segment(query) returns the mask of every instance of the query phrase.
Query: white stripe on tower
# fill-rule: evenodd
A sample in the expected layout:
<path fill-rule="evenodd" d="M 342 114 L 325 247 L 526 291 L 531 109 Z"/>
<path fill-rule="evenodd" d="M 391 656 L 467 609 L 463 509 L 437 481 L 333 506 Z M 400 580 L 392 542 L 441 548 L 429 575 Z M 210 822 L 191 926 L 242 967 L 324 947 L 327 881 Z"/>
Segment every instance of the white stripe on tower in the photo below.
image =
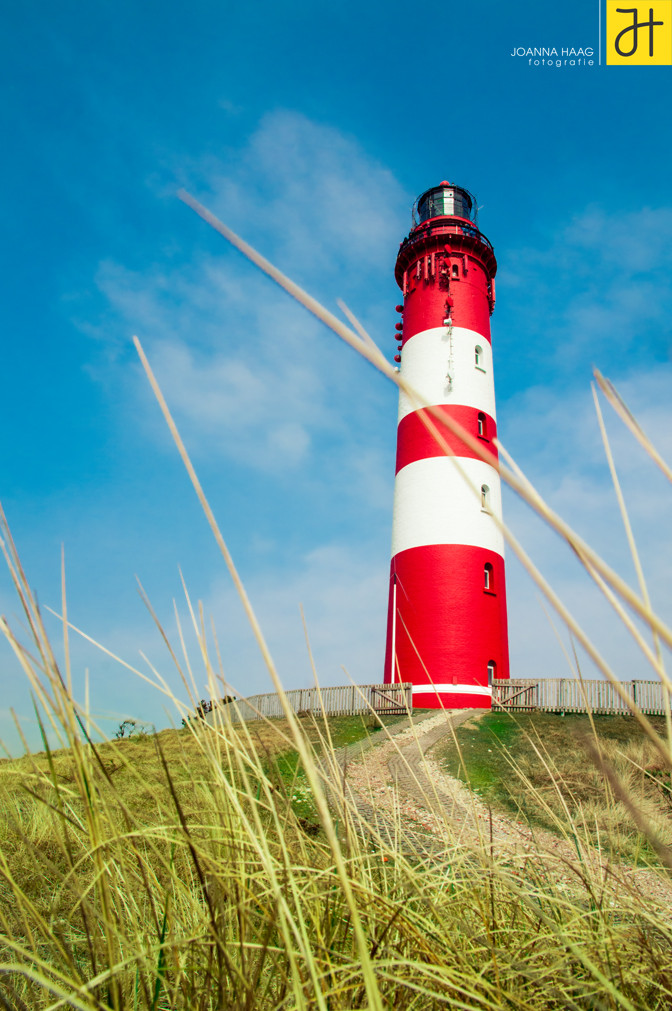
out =
<path fill-rule="evenodd" d="M 492 353 L 489 338 L 470 329 L 444 326 L 430 329 L 412 335 L 404 342 L 402 361 L 402 375 L 427 405 L 451 404 L 467 406 L 486 413 L 496 421 Z M 417 408 L 402 391 L 399 398 L 399 421 Z M 452 349 L 452 377 L 448 377 Z M 478 347 L 480 363 L 476 365 L 476 351 Z"/>
<path fill-rule="evenodd" d="M 436 544 L 456 544 L 480 547 L 503 556 L 504 549 L 502 533 L 492 516 L 501 517 L 501 497 L 499 476 L 494 468 L 480 460 L 442 455 L 416 461 L 401 469 L 396 476 L 393 522 L 392 557 L 407 549 Z M 482 487 L 487 487 L 486 502 L 482 502 Z"/>

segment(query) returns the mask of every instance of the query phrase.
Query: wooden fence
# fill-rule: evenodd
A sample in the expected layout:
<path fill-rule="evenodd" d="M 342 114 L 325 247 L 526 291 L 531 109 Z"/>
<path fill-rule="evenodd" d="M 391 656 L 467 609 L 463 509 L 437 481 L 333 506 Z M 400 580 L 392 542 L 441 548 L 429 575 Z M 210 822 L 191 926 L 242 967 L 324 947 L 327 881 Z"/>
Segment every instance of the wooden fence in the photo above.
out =
<path fill-rule="evenodd" d="M 597 714 L 630 714 L 630 709 L 611 683 L 603 680 L 583 680 L 564 678 L 527 678 L 510 680 L 496 679 L 493 683 L 492 706 L 494 710 L 539 711 L 566 713 L 582 713 L 590 710 Z M 290 707 L 297 714 L 323 714 L 332 716 L 364 714 L 372 710 L 380 714 L 413 712 L 411 683 L 383 684 L 300 689 L 285 692 Z M 277 693 L 268 693 L 235 700 L 204 716 L 212 723 L 217 713 L 234 722 L 283 717 L 284 713 Z M 628 698 L 633 700 L 642 712 L 651 715 L 665 715 L 665 703 L 661 682 L 633 680 L 619 683 Z"/>
<path fill-rule="evenodd" d="M 603 680 L 583 680 L 564 678 L 548 679 L 544 678 L 526 679 L 496 679 L 493 683 L 493 709 L 581 713 L 590 710 L 597 714 L 614 714 L 629 715 L 631 711 L 627 703 L 619 695 L 613 684 Z M 634 680 L 620 683 L 621 688 L 643 713 L 651 715 L 665 715 L 665 700 L 661 683 L 657 681 Z"/>
<path fill-rule="evenodd" d="M 386 684 L 343 686 L 291 690 L 284 693 L 290 708 L 297 714 L 322 714 L 333 716 L 362 714 L 373 711 L 379 714 L 412 712 L 412 683 L 399 683 L 394 685 Z M 264 718 L 277 718 L 285 715 L 279 697 L 276 693 L 268 693 L 237 700 L 218 707 L 205 717 L 211 724 L 219 713 L 225 719 L 234 722 L 249 721 Z"/>

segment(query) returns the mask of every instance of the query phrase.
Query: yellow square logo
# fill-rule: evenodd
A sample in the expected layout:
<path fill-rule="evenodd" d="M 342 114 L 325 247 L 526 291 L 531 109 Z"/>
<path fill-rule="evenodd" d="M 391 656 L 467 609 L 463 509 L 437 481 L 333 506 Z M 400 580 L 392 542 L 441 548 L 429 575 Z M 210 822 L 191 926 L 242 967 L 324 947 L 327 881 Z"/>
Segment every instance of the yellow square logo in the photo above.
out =
<path fill-rule="evenodd" d="M 646 0 L 625 6 L 629 0 L 606 0 L 606 63 L 616 65 L 672 65 L 672 0 Z"/>

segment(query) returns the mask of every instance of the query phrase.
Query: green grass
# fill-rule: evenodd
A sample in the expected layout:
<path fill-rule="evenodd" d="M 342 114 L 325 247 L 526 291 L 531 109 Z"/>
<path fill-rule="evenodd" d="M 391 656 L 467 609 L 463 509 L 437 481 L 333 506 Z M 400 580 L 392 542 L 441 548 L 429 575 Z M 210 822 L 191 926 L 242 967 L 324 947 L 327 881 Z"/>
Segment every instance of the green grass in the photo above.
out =
<path fill-rule="evenodd" d="M 327 721 L 320 717 L 307 716 L 300 719 L 301 725 L 309 739 L 319 745 L 326 740 L 328 723 L 328 734 L 334 748 L 344 747 L 357 742 L 368 736 L 377 734 L 385 727 L 392 727 L 407 721 L 407 714 L 397 715 L 386 715 L 378 716 L 371 713 L 361 715 L 334 717 L 329 717 Z"/>
<path fill-rule="evenodd" d="M 577 823 L 590 841 L 625 859 L 656 861 L 651 846 L 595 766 L 588 746 L 595 743 L 590 718 L 585 714 L 511 713 L 492 712 L 458 727 L 455 740 L 446 741 L 436 754 L 447 774 L 461 779 L 490 806 L 529 824 L 557 832 L 574 832 Z M 605 759 L 642 809 L 665 843 L 672 843 L 669 816 L 672 812 L 669 771 L 664 771 L 658 755 L 634 719 L 620 716 L 594 716 L 596 741 Z M 665 720 L 653 717 L 648 721 L 662 739 L 665 733 Z"/>
<path fill-rule="evenodd" d="M 317 755 L 323 755 L 328 747 L 328 740 L 334 749 L 339 749 L 371 737 L 375 740 L 383 729 L 409 723 L 406 715 L 383 715 L 365 714 L 330 718 L 326 721 L 322 718 L 305 717 L 301 719 L 301 725 L 308 738 L 315 747 Z M 319 818 L 314 796 L 298 753 L 295 748 L 277 754 L 273 761 L 274 770 L 283 782 L 294 811 L 305 830 L 317 832 L 319 828 Z"/>

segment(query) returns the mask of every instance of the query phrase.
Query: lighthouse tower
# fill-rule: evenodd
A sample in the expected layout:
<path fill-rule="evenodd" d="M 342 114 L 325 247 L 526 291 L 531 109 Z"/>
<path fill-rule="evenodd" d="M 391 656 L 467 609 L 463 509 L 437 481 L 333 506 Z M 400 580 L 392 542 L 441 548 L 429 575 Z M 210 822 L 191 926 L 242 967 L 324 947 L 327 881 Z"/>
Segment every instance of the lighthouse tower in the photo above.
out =
<path fill-rule="evenodd" d="M 488 458 L 484 461 L 446 426 L 400 392 L 392 548 L 384 682 L 413 682 L 413 706 L 432 708 L 491 707 L 492 679 L 509 677 L 503 537 L 496 520 L 501 518 L 501 498 L 496 447 L 496 419 L 490 317 L 494 307 L 496 262 L 492 245 L 477 227 L 474 202 L 467 190 L 444 181 L 419 196 L 413 228 L 398 250 L 395 275 L 404 297 L 398 327 L 400 373 L 426 404 L 456 422 L 476 439 Z M 423 416 L 436 426 L 449 454 L 423 423 Z"/>

